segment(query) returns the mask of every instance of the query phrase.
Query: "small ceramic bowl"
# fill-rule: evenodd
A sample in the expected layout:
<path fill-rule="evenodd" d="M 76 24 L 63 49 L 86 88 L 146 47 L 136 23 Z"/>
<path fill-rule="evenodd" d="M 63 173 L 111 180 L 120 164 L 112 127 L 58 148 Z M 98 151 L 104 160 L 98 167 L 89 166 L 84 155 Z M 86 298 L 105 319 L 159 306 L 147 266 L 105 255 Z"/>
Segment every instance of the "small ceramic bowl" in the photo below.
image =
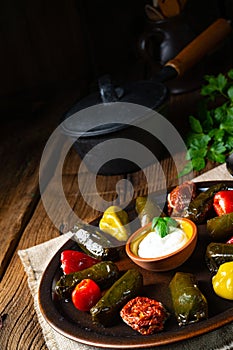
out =
<path fill-rule="evenodd" d="M 179 223 L 181 227 L 186 233 L 189 238 L 185 245 L 179 249 L 174 252 L 164 256 L 156 258 L 142 258 L 137 255 L 137 251 L 141 240 L 145 237 L 146 234 L 150 232 L 151 223 L 139 229 L 131 235 L 126 244 L 126 252 L 128 256 L 134 263 L 147 270 L 156 271 L 168 271 L 176 268 L 181 265 L 190 257 L 194 250 L 196 246 L 197 242 L 197 228 L 195 224 L 191 220 L 184 218 L 175 218 Z"/>

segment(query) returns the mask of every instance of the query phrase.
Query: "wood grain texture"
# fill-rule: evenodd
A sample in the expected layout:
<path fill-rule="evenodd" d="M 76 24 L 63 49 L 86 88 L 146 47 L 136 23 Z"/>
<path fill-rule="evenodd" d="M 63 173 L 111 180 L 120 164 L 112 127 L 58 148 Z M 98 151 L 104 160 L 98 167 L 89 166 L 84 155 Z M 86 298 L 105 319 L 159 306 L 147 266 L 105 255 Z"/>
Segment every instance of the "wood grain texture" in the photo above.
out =
<path fill-rule="evenodd" d="M 2 277 L 16 246 L 31 215 L 40 198 L 38 179 L 38 171 L 42 152 L 47 140 L 54 129 L 60 122 L 61 115 L 76 98 L 79 92 L 75 91 L 65 96 L 65 102 L 60 95 L 52 101 L 47 107 L 47 111 L 39 116 L 32 116 L 33 120 L 20 121 L 14 120 L 5 124 L 0 151 L 1 166 L 0 177 L 0 218 L 0 277 Z"/>
<path fill-rule="evenodd" d="M 7 315 L 3 323 L 3 327 L 0 331 L 0 345 L 5 350 L 47 350 L 40 326 L 34 309 L 33 302 L 28 286 L 25 272 L 17 253 L 18 249 L 24 249 L 49 240 L 59 235 L 59 230 L 48 215 L 40 198 L 31 196 L 28 200 L 28 194 L 37 193 L 34 189 L 38 189 L 38 165 L 39 155 L 42 145 L 59 118 L 61 113 L 72 101 L 76 96 L 75 91 L 71 97 L 70 93 L 65 99 L 60 99 L 60 103 L 51 105 L 45 116 L 46 122 L 38 122 L 30 128 L 34 131 L 29 138 L 24 137 L 29 133 L 29 129 L 19 128 L 24 145 L 20 146 L 17 151 L 13 151 L 14 157 L 8 157 L 9 163 L 5 160 L 6 168 L 1 169 L 0 176 L 3 181 L 1 188 L 4 215 L 3 215 L 5 231 L 0 233 L 4 251 L 1 260 L 8 256 L 6 270 L 0 285 L 0 315 Z M 97 193 L 89 187 L 90 175 L 84 169 L 80 176 L 80 182 L 77 181 L 77 175 L 79 170 L 80 158 L 72 148 L 67 155 L 64 163 L 62 180 L 65 196 L 70 206 L 79 217 L 89 223 L 99 215 L 99 210 L 93 209 L 94 204 L 98 202 L 98 195 L 110 202 L 117 197 L 116 187 L 119 180 L 128 180 L 119 192 L 119 201 L 123 202 L 127 199 L 130 183 L 134 189 L 134 196 L 147 194 L 147 177 L 149 177 L 154 190 L 161 189 L 166 185 L 177 185 L 177 172 L 174 166 L 174 162 L 169 158 L 164 158 L 161 163 L 161 167 L 151 165 L 146 170 L 124 176 L 97 176 L 96 181 Z M 185 119 L 196 103 L 191 103 L 195 95 L 190 93 L 185 96 L 172 96 L 170 103 L 172 113 L 171 118 L 179 129 L 179 125 L 185 126 Z M 52 189 L 54 193 L 50 199 L 49 205 L 55 220 L 62 224 L 65 232 L 73 222 L 65 221 L 63 215 L 64 203 L 62 197 L 57 196 L 56 183 L 56 173 Z M 20 171 L 17 182 L 15 176 L 18 166 L 27 155 L 31 159 L 25 171 Z M 15 246 L 10 248 L 10 243 L 5 232 L 15 232 Z M 91 206 L 87 204 L 80 192 L 81 186 L 92 202 Z M 166 176 L 161 176 L 162 169 Z M 20 214 L 18 218 L 19 211 L 14 208 L 20 208 Z M 26 218 L 24 226 L 22 217 Z M 11 212 L 13 207 L 16 212 Z M 210 163 L 208 167 L 214 167 Z M 7 140 L 5 145 L 7 149 Z M 20 152 L 23 148 L 24 152 Z"/>
<path fill-rule="evenodd" d="M 18 249 L 23 249 L 32 245 L 40 243 L 47 239 L 46 236 L 52 238 L 59 234 L 54 229 L 52 224 L 48 218 L 41 203 L 37 208 L 27 228 L 21 237 L 20 242 L 16 249 L 10 265 L 1 282 L 0 298 L 1 312 L 2 315 L 6 314 L 7 316 L 0 334 L 2 349 L 37 349 L 39 348 L 46 349 L 43 337 L 37 319 L 33 305 L 33 303 L 27 283 L 27 279 L 23 267 L 17 254 Z M 37 214 L 41 218 L 38 220 Z"/>

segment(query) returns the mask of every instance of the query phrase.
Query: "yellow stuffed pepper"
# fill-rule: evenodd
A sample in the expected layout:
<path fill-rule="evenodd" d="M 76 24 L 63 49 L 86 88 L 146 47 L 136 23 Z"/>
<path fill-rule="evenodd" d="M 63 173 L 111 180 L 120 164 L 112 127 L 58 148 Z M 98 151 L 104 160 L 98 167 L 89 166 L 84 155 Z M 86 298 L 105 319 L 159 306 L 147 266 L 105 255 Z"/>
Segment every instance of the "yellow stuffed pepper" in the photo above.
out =
<path fill-rule="evenodd" d="M 110 207 L 106 209 L 100 221 L 99 226 L 101 230 L 109 234 L 119 241 L 125 241 L 128 239 L 129 233 L 129 228 L 124 226 L 128 226 L 129 221 L 128 214 L 118 206 L 110 206 Z"/>
<path fill-rule="evenodd" d="M 223 263 L 219 268 L 216 274 L 212 279 L 213 288 L 216 294 L 221 297 L 226 299 L 233 300 L 233 260 L 229 262 Z"/>

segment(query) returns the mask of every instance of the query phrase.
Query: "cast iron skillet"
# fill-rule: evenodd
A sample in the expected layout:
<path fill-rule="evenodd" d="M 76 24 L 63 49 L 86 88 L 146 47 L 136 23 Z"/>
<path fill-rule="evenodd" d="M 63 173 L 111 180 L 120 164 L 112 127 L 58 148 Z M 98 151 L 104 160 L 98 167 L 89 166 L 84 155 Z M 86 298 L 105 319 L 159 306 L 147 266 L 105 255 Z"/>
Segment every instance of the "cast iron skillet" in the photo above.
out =
<path fill-rule="evenodd" d="M 62 132 L 74 139 L 74 145 L 82 160 L 87 153 L 88 156 L 85 160 L 86 165 L 89 170 L 100 175 L 111 175 L 131 173 L 149 165 L 151 161 L 145 156 L 144 164 L 140 167 L 127 159 L 119 158 L 110 160 L 105 163 L 103 157 L 103 165 L 99 170 L 96 166 L 96 158 L 100 159 L 104 156 L 101 151 L 96 155 L 92 156 L 88 153 L 93 147 L 106 140 L 117 138 L 124 138 L 133 140 L 142 144 L 154 154 L 158 160 L 167 152 L 166 147 L 157 139 L 143 130 L 144 115 L 140 115 L 137 128 L 129 122 L 127 126 L 123 117 L 122 122 L 116 122 L 110 112 L 108 124 L 101 125 L 101 119 L 96 128 L 91 127 L 91 121 L 80 120 L 78 112 L 82 111 L 91 106 L 95 106 L 101 104 L 102 108 L 121 102 L 140 105 L 150 109 L 155 110 L 163 115 L 163 108 L 169 94 L 168 88 L 164 84 L 164 82 L 177 76 L 182 76 L 185 72 L 189 70 L 206 55 L 216 48 L 231 32 L 231 26 L 227 20 L 220 18 L 198 36 L 190 43 L 174 58 L 167 62 L 154 79 L 134 82 L 130 82 L 119 88 L 114 88 L 109 78 L 104 77 L 99 80 L 100 91 L 81 100 L 65 114 L 62 125 Z M 156 113 L 154 113 L 152 123 L 156 124 Z M 75 116 L 75 121 L 69 124 L 69 120 Z M 95 114 L 93 118 L 97 119 L 102 117 Z"/>

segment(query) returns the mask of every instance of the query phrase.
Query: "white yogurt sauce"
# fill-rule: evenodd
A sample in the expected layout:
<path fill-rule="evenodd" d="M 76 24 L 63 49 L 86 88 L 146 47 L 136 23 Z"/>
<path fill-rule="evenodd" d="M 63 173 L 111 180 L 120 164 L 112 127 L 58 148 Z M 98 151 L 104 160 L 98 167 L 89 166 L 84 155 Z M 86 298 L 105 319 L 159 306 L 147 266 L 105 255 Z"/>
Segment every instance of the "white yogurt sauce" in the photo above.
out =
<path fill-rule="evenodd" d="M 188 240 L 186 233 L 182 229 L 175 227 L 169 227 L 169 234 L 162 238 L 160 236 L 156 230 L 149 233 L 146 236 L 139 244 L 138 253 L 139 257 L 146 258 L 154 258 L 161 257 L 165 255 L 169 254 L 181 248 Z"/>

